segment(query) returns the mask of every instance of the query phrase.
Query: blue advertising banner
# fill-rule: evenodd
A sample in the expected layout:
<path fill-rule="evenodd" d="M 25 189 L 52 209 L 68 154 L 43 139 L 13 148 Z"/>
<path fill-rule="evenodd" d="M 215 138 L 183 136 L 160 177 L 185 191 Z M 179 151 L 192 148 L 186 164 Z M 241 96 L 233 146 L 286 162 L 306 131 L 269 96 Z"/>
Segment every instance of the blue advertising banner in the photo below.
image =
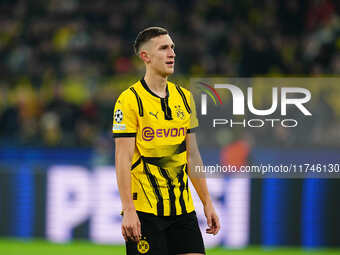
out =
<path fill-rule="evenodd" d="M 121 218 L 119 214 L 121 206 L 113 166 L 93 165 L 93 152 L 89 150 L 45 150 L 1 149 L 0 158 L 0 236 L 24 238 L 42 237 L 55 242 L 65 242 L 74 238 L 85 238 L 98 243 L 123 243 L 119 229 Z M 208 178 L 208 184 L 222 223 L 221 233 L 214 239 L 204 236 L 206 246 L 224 245 L 228 247 L 242 247 L 251 244 L 261 244 L 266 247 L 286 245 L 300 245 L 310 248 L 340 244 L 339 235 L 340 223 L 336 217 L 340 210 L 340 206 L 336 206 L 340 192 L 339 179 L 257 179 L 235 178 Z M 334 150 L 304 151 L 253 148 L 249 156 L 250 162 L 277 163 L 294 162 L 298 164 L 322 162 L 330 162 L 338 160 L 339 152 Z M 205 219 L 197 195 L 193 192 L 197 213 L 202 230 L 205 228 Z M 206 152 L 202 151 L 204 161 L 209 163 L 218 160 L 219 151 L 210 149 Z"/>

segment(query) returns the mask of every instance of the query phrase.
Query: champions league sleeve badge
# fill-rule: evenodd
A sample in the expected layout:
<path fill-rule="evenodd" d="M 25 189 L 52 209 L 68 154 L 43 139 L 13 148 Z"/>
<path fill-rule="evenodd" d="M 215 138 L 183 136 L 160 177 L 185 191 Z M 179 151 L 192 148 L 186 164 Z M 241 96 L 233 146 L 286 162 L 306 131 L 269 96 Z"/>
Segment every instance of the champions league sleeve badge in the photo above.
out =
<path fill-rule="evenodd" d="M 115 123 L 119 123 L 122 122 L 123 118 L 123 112 L 119 109 L 118 108 L 114 114 L 114 120 L 117 122 Z"/>

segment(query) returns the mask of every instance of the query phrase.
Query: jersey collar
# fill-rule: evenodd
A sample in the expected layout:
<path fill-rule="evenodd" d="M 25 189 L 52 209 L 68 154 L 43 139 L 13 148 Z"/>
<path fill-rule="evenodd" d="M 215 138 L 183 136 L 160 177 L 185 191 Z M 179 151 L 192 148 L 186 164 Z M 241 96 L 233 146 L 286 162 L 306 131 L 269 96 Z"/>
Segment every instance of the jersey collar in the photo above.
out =
<path fill-rule="evenodd" d="M 140 81 L 145 90 L 153 96 L 158 98 L 162 98 L 160 97 L 150 90 L 150 88 L 148 87 L 146 82 L 144 78 L 143 77 Z M 166 97 L 164 98 L 168 98 L 169 96 L 168 83 L 166 86 Z"/>

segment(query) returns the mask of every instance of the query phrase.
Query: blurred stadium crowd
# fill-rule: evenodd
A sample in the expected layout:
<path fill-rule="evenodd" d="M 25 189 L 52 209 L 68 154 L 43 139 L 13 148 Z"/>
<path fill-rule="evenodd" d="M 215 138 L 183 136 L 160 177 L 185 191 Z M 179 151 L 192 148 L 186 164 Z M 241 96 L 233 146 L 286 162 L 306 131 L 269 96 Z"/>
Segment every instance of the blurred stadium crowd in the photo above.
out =
<path fill-rule="evenodd" d="M 340 74 L 340 2 L 335 0 L 281 0 L 239 1 L 235 0 L 141 1 L 136 0 L 122 1 L 103 0 L 99 1 L 83 0 L 1 0 L 0 5 L 0 91 L 0 145 L 59 146 L 91 146 L 102 140 L 110 142 L 113 102 L 120 88 L 141 77 L 143 73 L 143 64 L 133 54 L 132 44 L 137 33 L 144 28 L 153 25 L 162 26 L 168 28 L 176 44 L 176 74 L 187 76 L 224 75 L 240 77 L 287 75 L 312 76 L 333 75 Z M 320 114 L 328 121 L 336 118 L 326 100 L 322 102 L 324 109 Z M 276 135 L 286 140 L 279 130 Z"/>

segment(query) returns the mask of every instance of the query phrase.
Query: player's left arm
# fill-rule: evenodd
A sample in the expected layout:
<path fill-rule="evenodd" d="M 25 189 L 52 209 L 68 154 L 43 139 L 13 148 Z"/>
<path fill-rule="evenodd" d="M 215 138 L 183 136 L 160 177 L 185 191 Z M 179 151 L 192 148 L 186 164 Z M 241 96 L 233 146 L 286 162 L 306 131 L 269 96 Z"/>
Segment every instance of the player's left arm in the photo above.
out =
<path fill-rule="evenodd" d="M 193 172 L 196 166 L 203 166 L 203 164 L 198 147 L 195 133 L 188 133 L 186 136 L 187 158 L 188 162 L 188 173 L 191 181 L 204 207 L 204 212 L 207 219 L 208 228 L 206 229 L 206 233 L 212 234 L 216 235 L 220 229 L 220 224 L 219 219 L 213 205 L 208 189 L 206 179 L 203 177 L 196 176 Z"/>

